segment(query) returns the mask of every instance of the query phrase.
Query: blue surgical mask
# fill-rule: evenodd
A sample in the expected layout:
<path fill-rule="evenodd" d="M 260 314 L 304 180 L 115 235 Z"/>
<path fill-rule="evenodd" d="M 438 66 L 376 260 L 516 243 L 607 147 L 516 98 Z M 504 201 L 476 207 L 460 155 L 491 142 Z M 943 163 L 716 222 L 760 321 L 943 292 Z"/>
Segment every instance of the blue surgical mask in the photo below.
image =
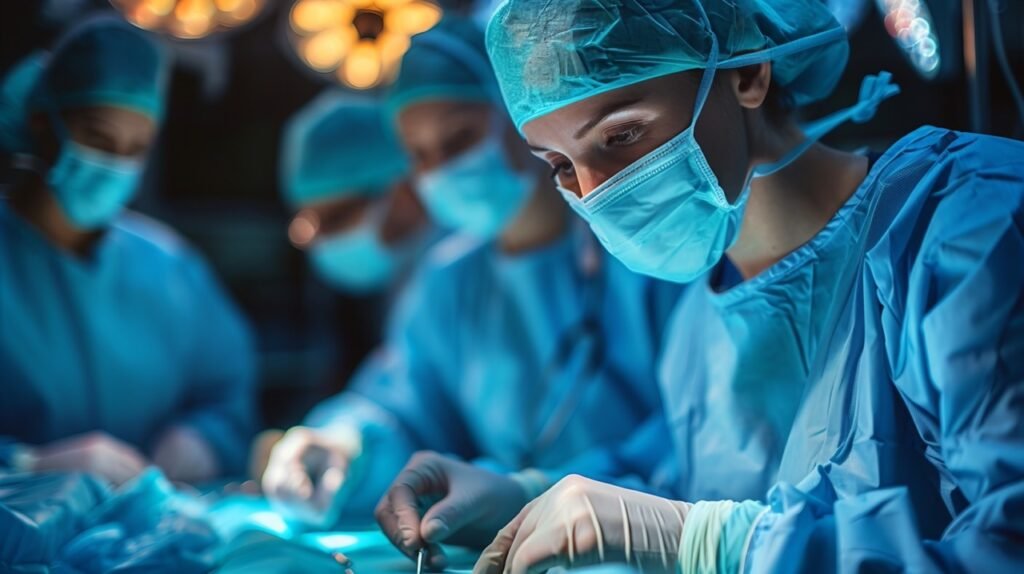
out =
<path fill-rule="evenodd" d="M 401 254 L 381 241 L 379 231 L 381 218 L 377 211 L 369 213 L 365 221 L 354 229 L 328 237 L 312 246 L 310 253 L 311 260 L 319 275 L 333 286 L 343 291 L 358 294 L 366 294 L 386 288 L 391 284 L 400 265 Z"/>
<path fill-rule="evenodd" d="M 576 211 L 589 222 L 596 235 L 608 251 L 635 272 L 677 282 L 691 281 L 711 268 L 736 240 L 749 192 L 749 185 L 745 185 L 735 202 L 730 203 L 695 139 L 694 127 L 711 85 L 713 68 L 705 72 L 700 86 L 693 120 L 687 129 L 616 174 L 581 199 L 565 189 L 560 190 Z"/>
<path fill-rule="evenodd" d="M 498 130 L 493 130 L 482 142 L 438 168 L 419 177 L 417 183 L 417 190 L 429 214 L 440 226 L 484 238 L 496 237 L 523 207 L 535 183 L 533 173 L 515 171 L 509 164 Z"/>
<path fill-rule="evenodd" d="M 559 189 L 575 211 L 585 219 L 608 251 L 635 272 L 666 280 L 683 283 L 694 281 L 716 265 L 738 238 L 752 178 L 771 174 L 793 162 L 824 134 L 849 119 L 864 121 L 872 116 L 879 102 L 898 92 L 898 88 L 889 84 L 889 74 L 866 78 L 858 105 L 837 113 L 805 129 L 805 140 L 776 163 L 755 167 L 735 201 L 729 201 L 695 138 L 694 129 L 710 90 L 715 73 L 717 48 L 715 44 L 698 90 L 693 119 L 687 129 L 616 174 L 581 199 L 567 189 Z"/>
<path fill-rule="evenodd" d="M 143 167 L 142 161 L 137 158 L 127 158 L 87 147 L 65 136 L 57 161 L 47 174 L 47 184 L 53 191 L 64 213 L 77 228 L 89 230 L 99 228 L 111 222 L 127 205 L 137 190 Z"/>

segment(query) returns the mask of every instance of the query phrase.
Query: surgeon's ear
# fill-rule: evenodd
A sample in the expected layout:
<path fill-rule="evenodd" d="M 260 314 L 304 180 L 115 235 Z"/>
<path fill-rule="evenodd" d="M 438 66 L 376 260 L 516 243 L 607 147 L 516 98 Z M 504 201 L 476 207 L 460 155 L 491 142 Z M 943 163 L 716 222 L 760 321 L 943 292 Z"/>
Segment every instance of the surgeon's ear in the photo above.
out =
<path fill-rule="evenodd" d="M 763 105 L 767 96 L 771 82 L 771 62 L 761 63 L 743 67 L 734 70 L 730 77 L 731 87 L 740 106 L 747 109 L 757 109 Z"/>

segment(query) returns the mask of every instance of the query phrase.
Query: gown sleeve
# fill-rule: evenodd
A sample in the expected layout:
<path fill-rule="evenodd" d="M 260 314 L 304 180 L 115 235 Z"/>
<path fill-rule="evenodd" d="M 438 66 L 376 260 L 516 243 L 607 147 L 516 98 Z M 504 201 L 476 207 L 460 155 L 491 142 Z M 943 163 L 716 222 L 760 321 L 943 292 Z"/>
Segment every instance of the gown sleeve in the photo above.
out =
<path fill-rule="evenodd" d="M 185 273 L 191 288 L 191 308 L 185 317 L 191 317 L 192 325 L 189 331 L 192 337 L 184 403 L 179 418 L 174 422 L 194 428 L 211 446 L 219 459 L 222 474 L 231 475 L 244 472 L 248 457 L 250 440 L 256 426 L 254 400 L 256 377 L 256 358 L 251 332 L 237 309 L 202 260 L 190 253 L 185 262 Z"/>
<path fill-rule="evenodd" d="M 939 489 L 953 518 L 940 536 L 923 536 L 920 512 L 907 488 L 876 490 L 841 500 L 829 500 L 827 486 L 809 491 L 780 483 L 769 496 L 770 509 L 754 527 L 746 564 L 750 571 L 811 571 L 1011 572 L 1024 570 L 1024 217 L 1024 156 L 981 147 L 965 158 L 974 161 L 965 169 L 940 170 L 930 196 L 941 198 L 913 257 L 881 261 L 895 276 L 891 290 L 882 284 L 879 292 L 882 305 L 900 327 L 886 329 L 885 338 L 896 385 L 940 479 Z M 921 233 L 919 220 L 903 220 L 905 237 Z M 978 157 L 986 151 L 988 158 L 1003 158 L 999 163 Z"/>
<path fill-rule="evenodd" d="M 453 331 L 456 318 L 451 304 L 452 288 L 441 274 L 428 265 L 414 277 L 401 296 L 389 325 L 385 342 L 363 362 L 347 390 L 321 403 L 306 418 L 305 425 L 327 432 L 339 427 L 355 430 L 362 441 L 360 455 L 354 460 L 344 486 L 339 494 L 343 520 L 371 517 L 374 507 L 403 466 L 416 451 L 425 449 L 468 456 L 474 451 L 445 383 L 457 354 L 451 337 L 444 335 Z"/>

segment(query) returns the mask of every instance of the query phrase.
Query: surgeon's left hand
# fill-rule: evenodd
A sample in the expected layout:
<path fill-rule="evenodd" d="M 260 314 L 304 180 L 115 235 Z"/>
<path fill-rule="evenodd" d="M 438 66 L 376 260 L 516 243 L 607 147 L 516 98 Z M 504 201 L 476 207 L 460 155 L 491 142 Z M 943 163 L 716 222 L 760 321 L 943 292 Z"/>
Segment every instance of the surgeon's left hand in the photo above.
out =
<path fill-rule="evenodd" d="M 376 508 L 375 515 L 382 529 L 396 547 L 412 559 L 422 547 L 428 549 L 428 567 L 439 570 L 446 566 L 447 558 L 438 544 L 444 543 L 477 548 L 483 547 L 501 527 L 527 503 L 528 494 L 524 486 L 514 479 L 438 453 L 423 451 L 415 454 L 395 480 Z"/>
<path fill-rule="evenodd" d="M 177 425 L 170 428 L 159 438 L 153 451 L 153 463 L 162 469 L 168 479 L 174 482 L 196 483 L 216 478 L 220 472 L 220 466 L 216 455 L 212 448 L 198 432 L 186 426 Z"/>
<path fill-rule="evenodd" d="M 527 505 L 514 520 L 501 530 L 493 542 L 485 549 L 473 570 L 473 574 L 526 574 L 541 573 L 555 567 L 577 567 L 611 562 L 628 563 L 647 573 L 673 573 L 677 571 L 678 554 L 686 516 L 692 505 L 610 485 L 573 475 L 563 479 L 544 494 Z"/>

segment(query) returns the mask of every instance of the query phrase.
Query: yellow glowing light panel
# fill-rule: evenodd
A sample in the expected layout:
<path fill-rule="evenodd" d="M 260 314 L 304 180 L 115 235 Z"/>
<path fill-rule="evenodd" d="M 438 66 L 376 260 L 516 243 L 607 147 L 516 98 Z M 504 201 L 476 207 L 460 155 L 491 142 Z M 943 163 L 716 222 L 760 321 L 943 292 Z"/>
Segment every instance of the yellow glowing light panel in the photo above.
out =
<path fill-rule="evenodd" d="M 216 32 L 242 25 L 250 21 L 260 13 L 268 0 L 111 0 L 112 4 L 123 13 L 128 21 L 142 28 L 167 33 L 183 39 L 191 39 L 200 38 Z"/>
<path fill-rule="evenodd" d="M 293 44 L 302 61 L 314 70 L 335 75 L 340 82 L 352 88 L 365 89 L 374 87 L 392 80 L 397 72 L 401 58 L 409 47 L 410 36 L 432 28 L 441 17 L 441 9 L 430 0 L 297 0 L 289 15 Z"/>

